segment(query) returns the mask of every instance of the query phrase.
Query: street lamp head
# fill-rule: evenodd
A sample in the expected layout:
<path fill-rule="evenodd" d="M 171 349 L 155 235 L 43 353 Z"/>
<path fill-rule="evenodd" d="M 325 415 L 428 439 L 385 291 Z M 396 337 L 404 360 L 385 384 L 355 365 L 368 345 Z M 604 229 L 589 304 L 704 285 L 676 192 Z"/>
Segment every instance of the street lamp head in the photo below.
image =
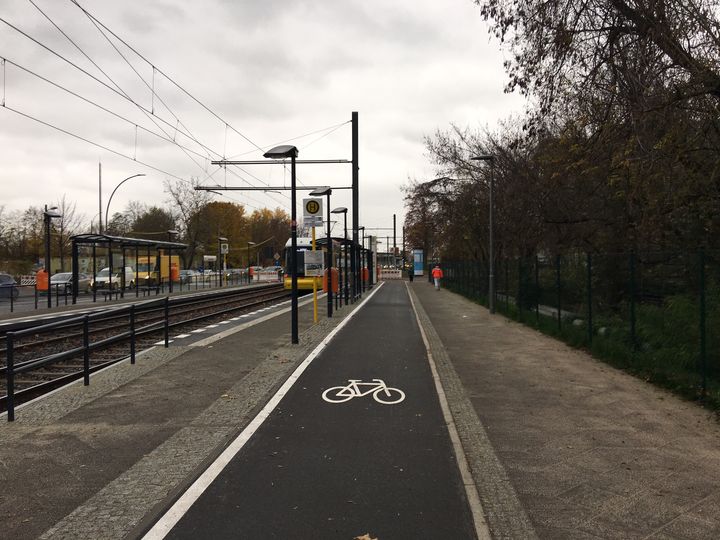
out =
<path fill-rule="evenodd" d="M 247 245 L 250 246 L 255 245 L 256 243 L 251 241 L 247 241 Z"/>
<path fill-rule="evenodd" d="M 220 237 L 219 235 L 218 240 L 220 242 L 226 242 L 229 240 L 225 237 Z"/>
<path fill-rule="evenodd" d="M 332 210 L 331 213 L 338 214 L 343 214 L 347 213 L 348 209 L 345 207 L 339 207 Z"/>
<path fill-rule="evenodd" d="M 486 154 L 470 157 L 470 160 L 477 161 L 488 161 L 492 162 L 495 159 L 493 155 Z"/>
<path fill-rule="evenodd" d="M 172 229 L 173 230 L 169 230 L 166 232 L 170 235 L 178 235 L 179 233 L 179 231 Z"/>
<path fill-rule="evenodd" d="M 310 192 L 309 196 L 320 196 L 331 195 L 332 191 L 331 187 L 327 186 L 322 186 L 324 187 L 319 187 L 311 192 Z"/>
<path fill-rule="evenodd" d="M 45 210 L 43 213 L 45 217 L 49 219 L 56 218 L 61 218 L 62 214 L 55 211 L 59 208 L 55 206 Z"/>
<path fill-rule="evenodd" d="M 273 159 L 296 158 L 298 155 L 298 150 L 296 146 L 290 145 L 281 145 L 271 149 L 262 155 L 263 157 Z"/>

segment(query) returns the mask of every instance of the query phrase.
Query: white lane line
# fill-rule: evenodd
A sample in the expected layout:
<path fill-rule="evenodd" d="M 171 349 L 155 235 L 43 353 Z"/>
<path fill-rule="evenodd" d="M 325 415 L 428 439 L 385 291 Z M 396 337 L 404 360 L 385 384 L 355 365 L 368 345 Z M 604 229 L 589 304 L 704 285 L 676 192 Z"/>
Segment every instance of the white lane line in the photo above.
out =
<path fill-rule="evenodd" d="M 433 377 L 440 404 L 454 450 L 458 467 L 464 486 L 474 523 L 476 534 L 478 540 L 491 540 L 491 535 L 479 495 L 467 461 L 443 387 L 430 349 L 430 345 L 416 309 L 415 304 L 408 288 L 409 283 L 405 282 L 406 291 L 410 300 L 427 353 L 428 360 Z"/>
<path fill-rule="evenodd" d="M 218 324 L 209 324 L 211 325 L 207 325 L 206 328 L 214 328 L 218 327 Z"/>
<path fill-rule="evenodd" d="M 174 339 L 180 339 L 190 337 L 190 334 L 180 334 L 176 336 L 175 335 Z"/>
<path fill-rule="evenodd" d="M 143 538 L 143 540 L 161 540 L 166 536 L 189 509 L 237 454 L 269 416 L 298 379 L 310 364 L 324 349 L 331 340 L 382 287 L 382 282 L 366 299 L 328 334 L 325 338 L 303 361 L 252 421 L 247 426 L 241 433 L 201 475 L 190 487 L 158 521 Z"/>
<path fill-rule="evenodd" d="M 165 340 L 154 343 L 154 345 L 159 346 L 164 346 L 165 344 Z M 174 341 L 173 339 L 169 339 L 168 342 L 168 344 L 173 342 Z"/>
<path fill-rule="evenodd" d="M 227 321 L 222 321 L 217 324 L 219 324 L 223 325 L 231 323 L 230 322 L 230 320 L 225 320 Z"/>
<path fill-rule="evenodd" d="M 191 333 L 201 333 L 206 331 L 206 328 L 202 328 L 200 329 L 192 330 Z"/>

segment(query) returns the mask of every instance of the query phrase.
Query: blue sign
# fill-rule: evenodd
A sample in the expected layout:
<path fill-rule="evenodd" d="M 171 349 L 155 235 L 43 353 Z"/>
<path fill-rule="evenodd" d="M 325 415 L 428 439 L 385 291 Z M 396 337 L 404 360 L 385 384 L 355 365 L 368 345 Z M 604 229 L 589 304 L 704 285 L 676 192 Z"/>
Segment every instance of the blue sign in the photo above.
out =
<path fill-rule="evenodd" d="M 424 276 L 424 255 L 423 250 L 412 250 L 413 262 L 413 270 L 415 276 Z"/>

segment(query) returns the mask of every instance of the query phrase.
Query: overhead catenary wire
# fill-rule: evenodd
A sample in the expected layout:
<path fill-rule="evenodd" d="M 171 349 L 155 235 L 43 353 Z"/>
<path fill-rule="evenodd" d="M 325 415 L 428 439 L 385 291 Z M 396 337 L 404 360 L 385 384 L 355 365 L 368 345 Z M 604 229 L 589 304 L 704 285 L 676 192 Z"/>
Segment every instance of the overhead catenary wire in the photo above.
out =
<path fill-rule="evenodd" d="M 140 125 L 136 122 L 119 114 L 104 106 L 88 98 L 77 93 L 62 85 L 43 76 L 12 60 L 3 57 L 2 60 L 26 73 L 35 77 L 99 109 L 127 123 L 136 128 L 174 145 L 179 146 L 201 158 L 206 158 L 206 155 L 184 146 L 169 138 L 165 135 L 159 134 L 145 127 Z M 136 144 L 137 142 L 137 133 L 136 135 Z"/>
<path fill-rule="evenodd" d="M 156 124 L 156 126 L 165 134 L 164 138 L 155 132 L 144 127 L 136 123 L 133 123 L 135 130 L 140 129 L 162 139 L 177 145 L 184 153 L 191 152 L 195 155 L 203 158 L 206 162 L 209 155 L 215 155 L 220 156 L 220 154 L 209 147 L 201 143 L 187 128 L 170 108 L 166 107 L 176 120 L 176 124 L 172 125 L 161 117 L 155 114 L 154 100 L 156 96 L 161 99 L 157 94 L 155 80 L 155 73 L 160 74 L 177 88 L 217 119 L 223 122 L 226 131 L 229 129 L 236 133 L 252 144 L 256 148 L 261 150 L 263 149 L 228 122 L 224 120 L 216 113 L 201 101 L 194 96 L 178 83 L 161 70 L 100 21 L 86 10 L 76 1 L 71 1 L 86 14 L 86 15 L 108 31 L 108 33 L 117 39 L 142 59 L 150 65 L 153 71 L 153 82 L 150 84 L 137 72 L 129 61 L 117 48 L 107 36 L 102 32 L 103 36 L 111 43 L 116 50 L 125 60 L 141 79 L 146 86 L 150 89 L 153 97 L 153 106 L 149 111 L 125 92 L 94 62 L 64 32 L 62 32 L 70 42 L 78 48 L 85 56 L 94 65 L 110 80 L 117 86 L 119 90 L 113 88 L 103 81 L 71 61 L 65 58 L 51 48 L 43 44 L 39 41 L 2 18 L 0 20 L 9 26 L 48 51 L 102 85 L 131 103 L 145 114 L 151 116 L 174 130 L 176 134 L 172 135 Z M 209 154 L 207 156 L 180 144 L 175 137 L 178 133 L 197 144 Z M 57 129 L 72 136 L 79 138 L 97 146 L 106 148 L 111 152 L 123 157 L 137 161 L 137 159 L 118 151 L 113 150 L 91 140 L 86 137 L 82 137 L 61 128 Z M 329 135 L 347 122 L 341 124 L 310 133 L 312 134 L 328 130 L 330 131 L 309 144 L 313 144 L 319 139 Z M 258 182 L 270 188 L 272 187 L 266 182 L 244 169 L 240 169 L 241 172 Z M 3 102 L 6 102 L 6 89 L 5 62 L 3 62 Z M 188 156 L 193 162 L 197 166 L 203 170 L 203 176 L 207 175 L 207 162 L 204 166 L 197 162 L 192 156 Z M 250 183 L 249 178 L 244 178 L 231 169 L 230 173 L 242 181 Z M 44 122 L 25 113 L 26 117 L 37 120 L 53 128 L 58 128 L 49 122 Z M 170 177 L 185 180 L 176 175 L 169 174 Z M 106 108 L 107 112 L 116 116 L 120 116 Z M 152 169 L 162 171 L 159 167 L 148 166 Z M 44 14 L 32 0 L 31 4 Z M 215 172 L 207 176 L 209 177 L 214 176 Z M 13 109 L 14 112 L 20 113 L 17 109 Z M 53 25 L 61 31 L 57 25 L 53 23 Z M 304 136 L 300 136 L 293 139 L 301 138 Z M 274 198 L 270 195 L 270 199 Z M 223 154 L 226 153 L 224 149 Z"/>
<path fill-rule="evenodd" d="M 191 181 L 140 160 L 135 160 L 130 156 L 121 152 L 77 134 L 55 125 L 23 112 L 5 104 L 2 108 L 19 115 L 25 118 L 46 126 L 77 139 L 99 148 L 116 155 L 136 162 L 151 169 L 183 182 L 189 183 Z"/>
<path fill-rule="evenodd" d="M 209 107 L 193 95 L 171 77 L 157 67 L 148 59 L 113 31 L 81 5 L 77 0 L 70 0 L 70 2 L 77 6 L 85 15 L 93 20 L 140 58 L 153 68 L 186 95 L 218 120 L 252 145 L 258 150 L 263 151 L 264 149 L 224 119 Z M 298 183 L 303 185 L 301 181 L 297 179 Z"/>
<path fill-rule="evenodd" d="M 136 107 L 158 127 L 166 136 L 169 140 L 169 134 L 159 126 L 153 119 L 156 119 L 172 127 L 177 128 L 157 115 L 149 116 L 150 111 L 134 100 L 108 75 L 66 34 L 53 23 L 54 26 L 106 77 L 117 87 L 114 88 L 97 77 L 51 48 L 10 22 L 0 16 L 0 22 L 2 22 L 26 38 L 32 41 L 47 51 L 117 95 L 126 100 Z M 191 134 L 180 131 L 183 135 L 199 144 L 209 152 L 219 157 L 219 153 L 197 141 Z M 208 171 L 192 158 L 191 159 L 206 175 Z M 108 150 L 116 154 L 130 159 L 134 158 L 113 150 Z M 187 154 L 187 153 L 177 141 L 172 142 Z M 244 181 L 243 178 L 233 171 L 230 173 Z M 62 128 L 57 128 L 61 131 L 72 134 L 66 130 L 62 130 Z M 58 127 L 49 123 L 45 123 L 49 126 Z M 177 175 L 171 175 L 175 178 L 181 179 Z M 91 143 L 97 146 L 103 146 L 96 143 Z M 71 135 L 81 138 L 75 134 Z M 261 202 L 254 199 L 257 203 Z"/>
<path fill-rule="evenodd" d="M 88 11 L 76 0 L 70 0 L 70 2 L 77 6 L 83 13 L 105 29 L 119 41 L 140 58 L 151 66 L 154 66 L 158 73 L 159 73 L 186 95 L 218 120 L 226 125 L 233 131 L 259 150 L 264 150 L 248 137 L 242 133 L 207 106 L 159 68 L 155 67 L 153 63 L 124 40 Z"/>

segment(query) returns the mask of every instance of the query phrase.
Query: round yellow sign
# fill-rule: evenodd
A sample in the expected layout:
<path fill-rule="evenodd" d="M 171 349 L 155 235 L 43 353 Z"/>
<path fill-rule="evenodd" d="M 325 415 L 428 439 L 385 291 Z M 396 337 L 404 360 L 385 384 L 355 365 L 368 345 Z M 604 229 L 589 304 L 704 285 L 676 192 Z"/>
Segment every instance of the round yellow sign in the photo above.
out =
<path fill-rule="evenodd" d="M 320 206 L 318 202 L 314 200 L 309 200 L 306 204 L 306 209 L 309 214 L 315 214 L 319 212 L 320 208 Z"/>

